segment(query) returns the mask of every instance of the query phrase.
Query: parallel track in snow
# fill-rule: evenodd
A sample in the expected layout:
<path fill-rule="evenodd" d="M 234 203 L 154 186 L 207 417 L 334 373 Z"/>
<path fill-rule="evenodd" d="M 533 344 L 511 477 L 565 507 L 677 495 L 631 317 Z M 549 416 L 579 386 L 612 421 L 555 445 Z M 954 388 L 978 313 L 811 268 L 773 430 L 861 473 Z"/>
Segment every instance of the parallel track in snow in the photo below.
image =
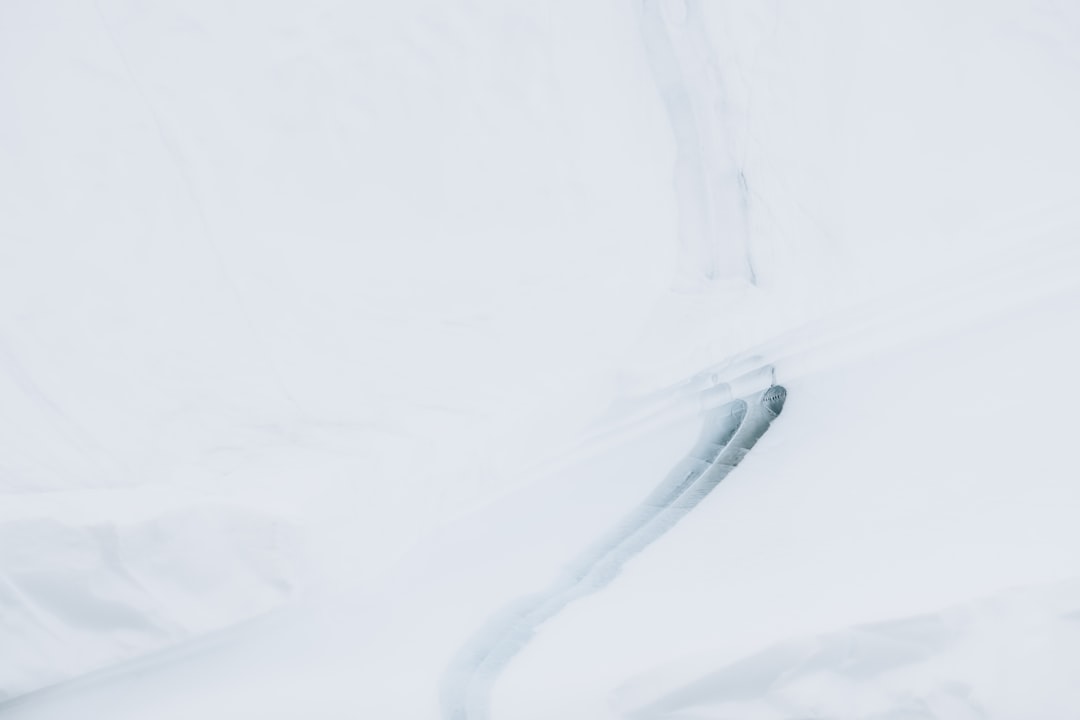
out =
<path fill-rule="evenodd" d="M 617 576 L 625 564 L 670 530 L 722 481 L 750 451 L 783 409 L 787 390 L 777 385 L 746 398 L 737 400 L 708 412 L 698 442 L 641 504 L 623 520 L 564 567 L 563 571 L 546 590 L 520 599 L 493 615 L 455 656 L 443 675 L 440 698 L 444 720 L 486 720 L 490 715 L 490 694 L 501 672 L 532 638 L 538 628 L 575 600 L 603 589 Z"/>
<path fill-rule="evenodd" d="M 546 591 L 522 599 L 492 617 L 461 650 L 444 674 L 440 698 L 444 720 L 488 720 L 490 691 L 502 671 L 542 625 L 573 600 L 605 587 L 630 559 L 669 529 L 730 471 L 767 429 L 770 418 L 754 417 L 749 411 L 767 401 L 769 393 L 783 391 L 772 383 L 778 375 L 788 381 L 938 335 L 1068 293 L 1080 291 L 1075 271 L 1080 265 L 1080 247 L 1068 232 L 1050 234 L 1021 247 L 1015 246 L 959 269 L 950 269 L 856 306 L 786 331 L 726 359 L 682 381 L 624 405 L 615 418 L 603 424 L 578 448 L 561 453 L 564 463 L 650 433 L 673 422 L 705 413 L 705 426 L 698 444 L 633 514 L 575 559 Z M 723 444 L 714 463 L 702 470 L 702 456 Z M 746 416 L 739 418 L 740 402 L 748 409 Z M 724 443 L 733 421 L 738 427 Z M 736 399 L 750 395 L 751 402 Z"/>

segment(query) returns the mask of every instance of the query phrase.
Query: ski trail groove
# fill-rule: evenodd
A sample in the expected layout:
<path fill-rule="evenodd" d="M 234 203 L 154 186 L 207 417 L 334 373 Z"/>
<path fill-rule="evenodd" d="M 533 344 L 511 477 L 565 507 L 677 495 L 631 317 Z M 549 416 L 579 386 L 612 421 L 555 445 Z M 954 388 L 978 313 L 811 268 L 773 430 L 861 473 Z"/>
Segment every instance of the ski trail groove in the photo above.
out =
<path fill-rule="evenodd" d="M 674 526 L 736 467 L 781 413 L 786 397 L 785 388 L 775 385 L 759 393 L 712 410 L 706 416 L 699 438 L 687 456 L 677 463 L 655 490 L 633 511 L 569 563 L 546 590 L 519 599 L 491 617 L 459 651 L 444 672 L 440 689 L 440 701 L 444 720 L 487 720 L 490 716 L 490 694 L 499 675 L 542 625 L 574 600 L 605 588 L 618 574 L 624 565 Z"/>
<path fill-rule="evenodd" d="M 701 0 L 643 0 L 641 7 L 641 31 L 646 54 L 658 92 L 666 110 L 676 146 L 673 182 L 678 210 L 678 235 L 682 253 L 676 283 L 684 289 L 703 288 L 723 278 L 739 278 L 756 285 L 756 276 L 751 257 L 748 217 L 749 196 L 746 178 L 736 158 L 734 137 L 726 94 L 713 47 L 708 36 Z"/>

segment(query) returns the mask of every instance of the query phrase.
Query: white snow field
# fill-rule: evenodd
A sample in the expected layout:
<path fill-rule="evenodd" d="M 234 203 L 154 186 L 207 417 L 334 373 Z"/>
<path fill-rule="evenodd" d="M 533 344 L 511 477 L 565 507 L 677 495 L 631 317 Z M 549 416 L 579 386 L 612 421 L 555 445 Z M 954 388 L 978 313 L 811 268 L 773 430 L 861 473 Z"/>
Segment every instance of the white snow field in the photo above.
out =
<path fill-rule="evenodd" d="M 1080 717 L 1080 467 L 1076 452 L 1080 336 L 1080 5 L 1059 0 L 962 1 L 516 0 L 227 0 L 0 0 L 0 720 L 339 720 L 603 720 L 1061 720 Z M 750 446 L 715 445 L 738 465 L 663 532 L 620 531 L 722 415 L 775 383 L 787 389 L 785 409 Z M 459 662 L 491 626 L 510 633 L 491 643 L 480 681 Z"/>

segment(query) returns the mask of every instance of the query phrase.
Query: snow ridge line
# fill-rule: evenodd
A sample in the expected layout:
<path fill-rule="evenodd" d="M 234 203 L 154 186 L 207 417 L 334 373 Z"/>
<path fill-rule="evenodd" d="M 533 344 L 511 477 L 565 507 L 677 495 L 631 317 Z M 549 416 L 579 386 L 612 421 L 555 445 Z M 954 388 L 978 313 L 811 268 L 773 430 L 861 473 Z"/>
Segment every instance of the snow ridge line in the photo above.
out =
<path fill-rule="evenodd" d="M 440 691 L 443 720 L 487 720 L 490 716 L 490 695 L 496 681 L 511 660 L 527 645 L 541 625 L 555 616 L 572 601 L 603 589 L 615 579 L 625 564 L 672 528 L 721 482 L 749 452 L 781 412 L 786 398 L 785 388 L 775 385 L 746 399 L 741 399 L 714 409 L 707 414 L 697 443 L 645 500 L 613 528 L 569 563 L 547 590 L 521 598 L 492 616 L 469 640 L 444 671 Z"/>

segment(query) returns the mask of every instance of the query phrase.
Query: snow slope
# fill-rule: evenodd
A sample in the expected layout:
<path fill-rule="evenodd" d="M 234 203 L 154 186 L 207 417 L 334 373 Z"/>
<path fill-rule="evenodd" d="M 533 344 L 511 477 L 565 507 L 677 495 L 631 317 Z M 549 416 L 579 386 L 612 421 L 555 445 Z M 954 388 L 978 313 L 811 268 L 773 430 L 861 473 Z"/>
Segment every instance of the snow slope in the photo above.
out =
<path fill-rule="evenodd" d="M 352 3 L 11 0 L 0 6 L 0 719 L 439 717 L 439 679 L 461 645 L 502 606 L 546 586 L 572 558 L 653 489 L 695 442 L 703 409 L 774 380 L 790 391 L 783 416 L 730 477 L 601 592 L 572 603 L 541 627 L 492 687 L 492 718 L 1063 718 L 1078 713 L 1076 631 L 1080 496 L 1071 459 L 1080 302 L 1079 12 L 1064 2 L 728 2 L 724 0 Z"/>

